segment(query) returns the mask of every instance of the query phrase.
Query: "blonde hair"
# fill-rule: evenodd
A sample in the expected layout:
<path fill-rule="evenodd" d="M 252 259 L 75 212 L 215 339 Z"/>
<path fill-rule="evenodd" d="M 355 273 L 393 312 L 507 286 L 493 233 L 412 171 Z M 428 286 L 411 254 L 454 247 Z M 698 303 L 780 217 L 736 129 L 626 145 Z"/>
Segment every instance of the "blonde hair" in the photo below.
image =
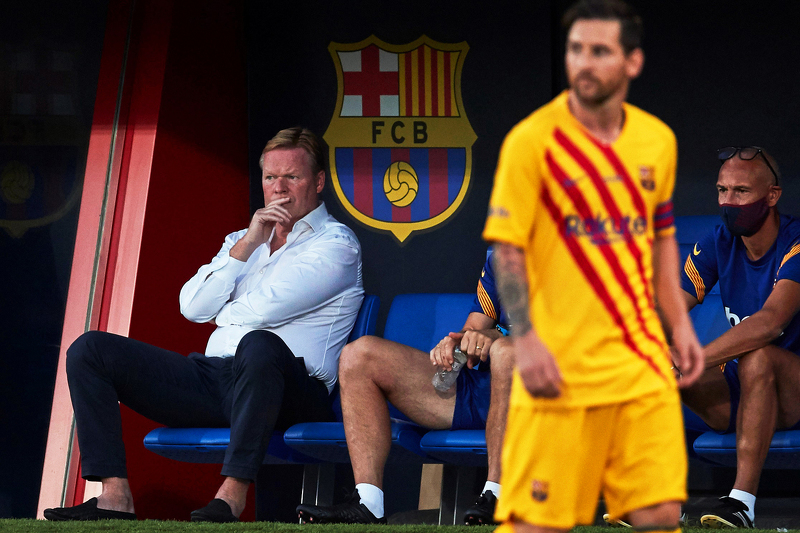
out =
<path fill-rule="evenodd" d="M 323 154 L 318 138 L 310 130 L 300 127 L 294 127 L 279 131 L 273 138 L 269 140 L 262 152 L 258 165 L 262 168 L 265 154 L 276 149 L 301 148 L 307 152 L 311 160 L 313 174 L 317 174 L 325 169 Z"/>

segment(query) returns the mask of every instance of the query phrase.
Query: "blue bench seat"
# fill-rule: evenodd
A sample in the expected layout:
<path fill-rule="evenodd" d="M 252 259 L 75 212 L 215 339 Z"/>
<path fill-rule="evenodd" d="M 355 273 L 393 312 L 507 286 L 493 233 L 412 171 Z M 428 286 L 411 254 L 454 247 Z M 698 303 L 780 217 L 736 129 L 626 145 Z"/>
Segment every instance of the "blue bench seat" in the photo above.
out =
<path fill-rule="evenodd" d="M 449 464 L 482 467 L 487 467 L 487 454 L 485 430 L 435 430 L 425 433 L 420 442 L 420 449 L 430 457 L 440 462 Z"/>
<path fill-rule="evenodd" d="M 283 436 L 286 445 L 290 448 L 324 462 L 339 463 L 349 463 L 350 459 L 346 443 L 344 427 L 341 422 L 299 423 L 287 429 Z M 391 447 L 387 464 L 422 463 L 426 456 L 420 447 L 420 440 L 427 430 L 411 422 L 393 419 L 391 423 Z"/>
<path fill-rule="evenodd" d="M 230 440 L 230 428 L 172 428 L 162 427 L 153 430 L 145 436 L 144 444 L 147 449 L 164 457 L 182 462 L 220 464 L 223 462 L 225 453 Z M 266 455 L 262 464 L 299 464 L 314 463 L 318 461 L 286 445 L 284 441 L 282 431 L 275 431 L 269 443 Z"/>
<path fill-rule="evenodd" d="M 693 446 L 695 453 L 702 458 L 722 466 L 736 467 L 736 434 L 721 434 L 711 431 L 702 434 L 694 441 Z M 772 439 L 770 449 L 764 464 L 764 469 L 800 469 L 800 430 L 792 430 L 788 431 L 776 431 Z"/>

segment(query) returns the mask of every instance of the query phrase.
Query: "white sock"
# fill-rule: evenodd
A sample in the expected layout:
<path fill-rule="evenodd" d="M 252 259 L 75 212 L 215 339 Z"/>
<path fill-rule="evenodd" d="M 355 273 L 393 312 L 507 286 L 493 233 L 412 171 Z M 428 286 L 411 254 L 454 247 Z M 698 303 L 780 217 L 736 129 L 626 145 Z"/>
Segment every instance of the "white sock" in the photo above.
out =
<path fill-rule="evenodd" d="M 487 480 L 485 484 L 483 489 L 482 494 L 488 490 L 492 491 L 495 497 L 499 499 L 500 495 L 501 486 L 499 483 L 493 482 Z"/>
<path fill-rule="evenodd" d="M 364 483 L 359 483 L 355 487 L 359 494 L 361 503 L 365 505 L 370 512 L 377 518 L 382 518 L 384 515 L 384 494 L 382 490 L 375 485 Z"/>
<path fill-rule="evenodd" d="M 754 509 L 756 500 L 756 496 L 747 492 L 736 489 L 732 489 L 729 495 L 729 497 L 736 499 L 744 503 L 748 507 L 748 511 L 745 512 L 752 523 L 754 520 Z"/>

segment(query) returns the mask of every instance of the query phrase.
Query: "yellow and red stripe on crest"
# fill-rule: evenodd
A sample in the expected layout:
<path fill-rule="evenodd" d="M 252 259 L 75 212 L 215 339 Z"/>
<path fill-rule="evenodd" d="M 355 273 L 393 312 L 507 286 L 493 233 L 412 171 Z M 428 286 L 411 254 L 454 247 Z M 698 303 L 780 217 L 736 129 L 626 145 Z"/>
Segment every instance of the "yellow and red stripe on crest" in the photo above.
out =
<path fill-rule="evenodd" d="M 460 115 L 456 99 L 454 83 L 456 67 L 460 52 L 453 52 L 437 50 L 427 45 L 423 45 L 409 52 L 399 54 L 399 75 L 400 85 L 399 90 L 400 116 L 456 117 Z"/>

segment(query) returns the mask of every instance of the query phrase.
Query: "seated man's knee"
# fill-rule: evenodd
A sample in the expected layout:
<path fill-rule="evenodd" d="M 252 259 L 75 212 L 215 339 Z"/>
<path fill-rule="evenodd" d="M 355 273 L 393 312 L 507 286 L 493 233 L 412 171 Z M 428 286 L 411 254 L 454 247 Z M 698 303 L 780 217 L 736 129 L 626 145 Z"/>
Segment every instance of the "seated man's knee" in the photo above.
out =
<path fill-rule="evenodd" d="M 103 353 L 103 345 L 109 337 L 109 333 L 97 331 L 87 331 L 80 336 L 67 348 L 66 369 L 68 375 L 76 375 L 84 370 L 87 365 L 93 365 L 97 363 L 98 359 Z"/>
<path fill-rule="evenodd" d="M 740 356 L 738 362 L 738 373 L 740 381 L 745 382 L 752 382 L 767 383 L 775 380 L 775 365 L 770 353 L 770 346 L 757 349 Z"/>
<path fill-rule="evenodd" d="M 377 364 L 383 364 L 382 359 L 384 354 L 386 353 L 385 346 L 381 346 L 385 341 L 379 337 L 371 336 L 363 336 L 345 346 L 340 356 L 339 365 L 339 379 L 344 384 L 353 379 L 357 379 L 369 375 L 371 369 Z"/>
<path fill-rule="evenodd" d="M 284 344 L 280 337 L 273 332 L 262 330 L 254 330 L 246 334 L 239 343 L 235 355 L 236 364 L 240 366 L 245 365 L 254 370 L 258 367 L 265 368 L 272 364 L 278 359 L 291 356 L 289 349 L 282 349 Z"/>
<path fill-rule="evenodd" d="M 511 337 L 500 337 L 493 342 L 490 349 L 491 365 L 492 373 L 501 372 L 510 374 L 513 370 L 515 362 L 513 343 Z"/>

